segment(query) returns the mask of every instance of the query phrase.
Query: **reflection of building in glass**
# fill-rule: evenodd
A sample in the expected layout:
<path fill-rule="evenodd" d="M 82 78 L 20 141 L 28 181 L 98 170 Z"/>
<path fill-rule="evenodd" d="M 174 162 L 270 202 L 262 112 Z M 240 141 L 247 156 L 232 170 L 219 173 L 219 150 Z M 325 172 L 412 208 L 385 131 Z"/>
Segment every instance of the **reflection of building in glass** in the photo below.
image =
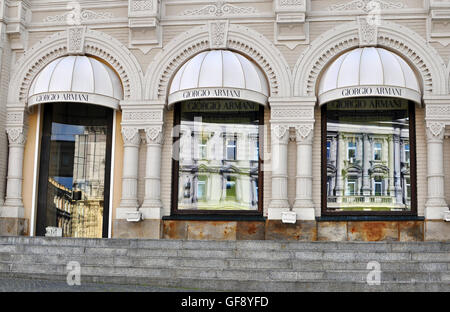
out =
<path fill-rule="evenodd" d="M 258 210 L 258 156 L 259 152 L 258 131 L 258 125 L 238 124 L 202 123 L 183 121 L 180 127 L 181 136 L 180 141 L 178 209 L 215 209 L 226 210 L 233 209 Z"/>
<path fill-rule="evenodd" d="M 328 200 L 327 207 L 333 209 L 399 210 L 409 209 L 411 197 L 410 182 L 410 152 L 408 122 L 400 122 L 394 126 L 385 126 L 337 123 L 327 123 L 327 192 Z"/>
<path fill-rule="evenodd" d="M 70 237 L 102 237 L 102 229 L 104 198 L 105 168 L 106 152 L 106 133 L 104 127 L 84 127 L 84 133 L 74 135 L 74 152 L 72 156 L 73 169 L 72 190 L 54 180 L 56 179 L 49 178 L 48 205 L 53 205 L 56 212 L 56 226 L 63 229 L 63 236 Z"/>

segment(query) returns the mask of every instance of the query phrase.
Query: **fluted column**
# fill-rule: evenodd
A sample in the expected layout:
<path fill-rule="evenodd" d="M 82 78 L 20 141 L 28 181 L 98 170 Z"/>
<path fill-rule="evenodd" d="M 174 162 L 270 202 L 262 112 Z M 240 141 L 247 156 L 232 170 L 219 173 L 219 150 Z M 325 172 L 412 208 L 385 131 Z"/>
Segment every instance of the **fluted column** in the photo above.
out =
<path fill-rule="evenodd" d="M 271 131 L 272 159 L 271 165 L 272 177 L 272 196 L 268 212 L 268 219 L 281 219 L 281 212 L 289 210 L 288 196 L 287 191 L 287 148 L 289 137 L 289 126 L 280 124 L 271 124 Z"/>
<path fill-rule="evenodd" d="M 143 204 L 139 210 L 143 213 L 144 219 L 161 219 L 162 215 L 161 190 L 160 186 L 161 182 L 161 154 L 163 139 L 163 125 L 156 125 L 145 128 L 145 138 L 147 146 L 146 161 L 145 188 L 145 195 Z"/>
<path fill-rule="evenodd" d="M 363 180 L 362 193 L 365 197 L 371 195 L 371 186 L 369 174 L 371 155 L 372 157 L 371 150 L 372 152 L 371 145 L 371 141 L 368 134 L 363 134 L 363 153 L 362 157 L 363 173 Z"/>
<path fill-rule="evenodd" d="M 122 187 L 122 194 L 120 206 L 117 210 L 116 219 L 126 219 L 127 217 L 126 212 L 136 211 L 138 207 L 137 191 L 138 175 L 139 146 L 141 140 L 138 127 L 122 127 L 122 136 L 124 144 L 123 155 L 123 164 Z"/>
<path fill-rule="evenodd" d="M 427 122 L 426 134 L 427 138 L 427 167 L 428 189 L 428 197 L 425 206 L 425 219 L 442 219 L 444 212 L 449 210 L 445 201 L 444 188 L 444 165 L 443 144 L 445 128 L 445 124 L 438 122 Z"/>
<path fill-rule="evenodd" d="M 24 154 L 24 150 L 26 139 L 25 127 L 8 127 L 6 130 L 8 137 L 9 145 L 8 168 L 7 180 L 6 197 L 0 216 L 6 218 L 24 218 L 24 208 L 22 198 L 23 165 Z"/>
<path fill-rule="evenodd" d="M 403 194 L 401 184 L 401 162 L 400 155 L 401 151 L 400 146 L 400 139 L 399 130 L 397 134 L 396 132 L 393 137 L 394 145 L 394 187 L 395 191 L 396 203 L 400 204 L 403 200 Z"/>
<path fill-rule="evenodd" d="M 297 214 L 297 219 L 302 220 L 315 220 L 314 205 L 312 199 L 312 143 L 314 134 L 313 131 L 313 124 L 303 124 L 295 126 L 297 147 L 297 164 L 296 187 L 296 198 L 294 204 L 293 209 Z"/>

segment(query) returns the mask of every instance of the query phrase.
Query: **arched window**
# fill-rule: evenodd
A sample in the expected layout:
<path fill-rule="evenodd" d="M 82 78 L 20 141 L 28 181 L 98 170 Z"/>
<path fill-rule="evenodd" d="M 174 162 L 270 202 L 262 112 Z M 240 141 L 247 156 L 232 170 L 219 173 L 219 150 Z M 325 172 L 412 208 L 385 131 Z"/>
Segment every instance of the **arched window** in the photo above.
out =
<path fill-rule="evenodd" d="M 346 215 L 363 214 L 368 215 L 391 214 L 416 215 L 415 168 L 415 103 L 420 103 L 420 91 L 416 76 L 407 63 L 394 53 L 380 48 L 357 48 L 341 55 L 327 68 L 322 76 L 319 87 L 319 101 L 322 111 L 322 152 L 322 215 L 332 215 L 337 214 Z M 330 175 L 330 165 L 336 168 L 336 174 Z M 331 141 L 336 148 L 331 149 Z"/>

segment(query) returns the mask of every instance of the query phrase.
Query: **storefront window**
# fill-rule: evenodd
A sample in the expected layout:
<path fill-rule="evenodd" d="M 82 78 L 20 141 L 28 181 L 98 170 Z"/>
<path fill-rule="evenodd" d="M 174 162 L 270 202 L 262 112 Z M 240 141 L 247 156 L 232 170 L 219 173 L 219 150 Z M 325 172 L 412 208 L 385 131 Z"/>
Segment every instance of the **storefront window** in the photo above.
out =
<path fill-rule="evenodd" d="M 411 212 L 414 194 L 411 189 L 414 173 L 410 160 L 413 155 L 410 142 L 413 142 L 414 105 L 405 100 L 382 98 L 357 98 L 353 99 L 337 100 L 324 105 L 323 110 L 326 132 L 323 137 L 326 165 L 323 174 L 323 191 L 327 194 L 323 213 L 339 213 L 352 212 L 356 213 L 381 212 Z"/>
<path fill-rule="evenodd" d="M 175 139 L 179 148 L 176 152 L 174 169 L 176 173 L 175 189 L 178 193 L 175 204 L 175 212 L 215 212 L 235 210 L 240 211 L 259 212 L 260 194 L 258 189 L 260 178 L 260 161 L 259 157 L 260 143 L 260 123 L 262 115 L 262 110 L 258 104 L 246 101 L 224 100 L 197 100 L 184 102 L 177 104 L 176 113 L 178 119 L 175 123 L 175 127 L 179 127 L 180 136 Z"/>
<path fill-rule="evenodd" d="M 55 104 L 46 104 L 44 108 L 44 123 L 41 150 L 41 156 L 39 186 L 39 201 L 37 221 L 37 235 L 44 235 L 47 227 L 56 227 L 61 228 L 63 237 L 81 237 L 102 238 L 108 233 L 106 224 L 109 198 L 110 151 L 112 124 L 112 110 L 98 106 L 82 104 L 57 103 Z"/>

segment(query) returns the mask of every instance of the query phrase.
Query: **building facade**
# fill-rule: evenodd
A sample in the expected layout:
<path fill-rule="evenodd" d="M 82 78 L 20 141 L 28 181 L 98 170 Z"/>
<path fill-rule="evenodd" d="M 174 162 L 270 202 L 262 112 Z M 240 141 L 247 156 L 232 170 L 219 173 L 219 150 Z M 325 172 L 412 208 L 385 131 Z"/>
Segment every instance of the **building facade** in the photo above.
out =
<path fill-rule="evenodd" d="M 226 1 L 134 0 L 74 1 L 52 0 L 0 0 L 0 235 L 176 239 L 243 240 L 260 239 L 395 241 L 450 240 L 450 131 L 450 13 L 450 0 L 232 0 Z"/>

